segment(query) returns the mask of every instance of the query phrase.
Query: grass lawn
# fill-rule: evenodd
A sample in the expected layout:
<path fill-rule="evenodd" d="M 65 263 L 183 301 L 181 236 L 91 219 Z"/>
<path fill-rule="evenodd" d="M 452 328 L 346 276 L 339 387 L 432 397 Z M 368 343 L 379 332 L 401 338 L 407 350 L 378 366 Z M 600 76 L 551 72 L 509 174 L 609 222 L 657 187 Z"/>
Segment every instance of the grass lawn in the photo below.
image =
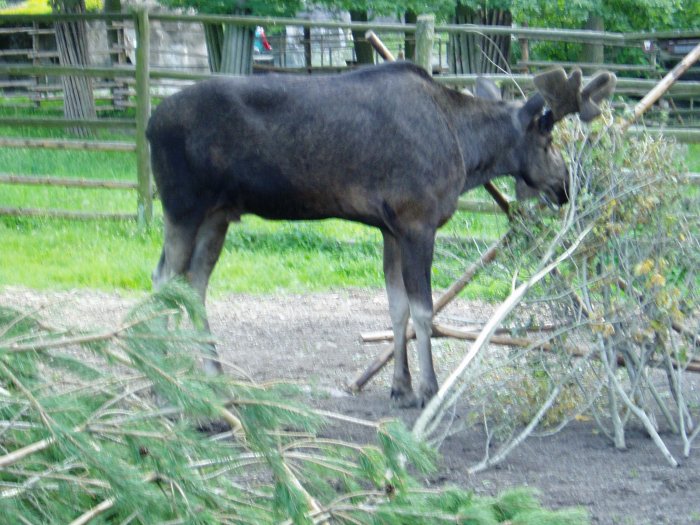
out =
<path fill-rule="evenodd" d="M 244 292 L 263 293 L 282 289 L 296 292 L 315 291 L 346 287 L 382 287 L 381 236 L 376 229 L 337 220 L 314 222 L 271 222 L 252 217 L 245 217 L 242 222 L 231 226 L 222 255 L 213 275 L 210 290 L 214 295 L 227 292 Z M 150 289 L 150 275 L 159 257 L 162 239 L 162 221 L 158 217 L 150 231 L 141 231 L 134 223 L 99 221 L 82 222 L 48 219 L 2 217 L 0 223 L 0 285 L 19 285 L 43 289 L 62 289 L 81 287 L 126 291 Z M 476 257 L 478 246 L 471 246 L 457 252 L 452 248 L 445 257 L 436 256 L 433 279 L 436 287 L 446 287 L 468 262 L 461 257 Z M 474 296 L 500 294 L 506 291 L 496 277 L 485 276 Z M 472 217 L 461 215 L 443 231 L 449 236 L 456 230 L 463 230 L 467 222 L 476 222 Z M 499 229 L 498 220 L 488 216 L 484 223 L 473 228 L 491 236 Z"/>

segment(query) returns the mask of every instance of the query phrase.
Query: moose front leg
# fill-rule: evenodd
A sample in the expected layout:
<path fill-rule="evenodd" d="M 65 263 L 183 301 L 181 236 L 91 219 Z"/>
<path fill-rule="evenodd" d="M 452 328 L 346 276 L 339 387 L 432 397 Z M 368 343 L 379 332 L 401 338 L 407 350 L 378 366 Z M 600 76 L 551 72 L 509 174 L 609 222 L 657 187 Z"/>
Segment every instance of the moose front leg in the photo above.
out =
<path fill-rule="evenodd" d="M 416 334 L 416 339 L 420 370 L 420 381 L 418 391 L 418 403 L 422 407 L 434 396 L 438 389 L 438 385 L 433 365 L 431 345 L 433 310 L 430 273 L 432 262 L 435 230 L 422 229 L 411 235 L 406 235 L 400 242 L 403 279 L 409 302 L 411 316 Z"/>
<path fill-rule="evenodd" d="M 382 230 L 384 241 L 384 274 L 390 314 L 394 336 L 394 354 L 395 362 L 391 393 L 391 397 L 397 406 L 403 408 L 416 406 L 417 400 L 413 392 L 407 354 L 407 327 L 409 316 L 409 303 L 404 284 L 401 266 L 401 255 L 399 243 L 395 237 L 390 233 Z"/>

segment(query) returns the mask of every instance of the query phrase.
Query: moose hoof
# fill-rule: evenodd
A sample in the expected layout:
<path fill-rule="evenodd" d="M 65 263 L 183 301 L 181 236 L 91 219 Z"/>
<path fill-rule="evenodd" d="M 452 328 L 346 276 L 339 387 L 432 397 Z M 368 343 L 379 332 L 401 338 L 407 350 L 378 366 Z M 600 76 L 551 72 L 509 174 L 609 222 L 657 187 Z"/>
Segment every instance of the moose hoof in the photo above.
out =
<path fill-rule="evenodd" d="M 424 408 L 432 398 L 437 393 L 438 389 L 437 383 L 429 384 L 430 385 L 422 384 L 419 387 L 419 397 L 420 407 Z"/>
<path fill-rule="evenodd" d="M 415 395 L 412 390 L 405 390 L 394 388 L 392 388 L 391 393 L 391 397 L 392 403 L 395 407 L 400 408 L 413 408 L 418 406 L 418 399 Z"/>

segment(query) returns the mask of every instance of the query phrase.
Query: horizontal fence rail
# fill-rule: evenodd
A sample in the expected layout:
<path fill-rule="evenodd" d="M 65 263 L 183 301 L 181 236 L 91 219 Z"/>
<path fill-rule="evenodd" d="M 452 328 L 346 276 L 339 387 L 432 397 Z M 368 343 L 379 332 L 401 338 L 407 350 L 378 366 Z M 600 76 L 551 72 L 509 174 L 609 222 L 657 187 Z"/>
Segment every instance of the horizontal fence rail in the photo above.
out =
<path fill-rule="evenodd" d="M 137 209 L 135 214 L 81 212 L 68 210 L 43 210 L 49 217 L 133 219 L 148 223 L 152 214 L 152 188 L 147 145 L 144 134 L 152 103 L 187 84 L 216 75 L 209 72 L 202 28 L 203 24 L 212 24 L 251 27 L 262 26 L 268 29 L 292 27 L 308 29 L 312 40 L 302 40 L 303 34 L 297 37 L 298 46 L 307 46 L 314 54 L 310 65 L 293 68 L 272 63 L 270 57 L 262 57 L 255 64 L 256 71 L 337 72 L 353 67 L 331 53 L 344 57 L 353 53 L 351 32 L 374 31 L 396 49 L 403 50 L 407 38 L 415 42 L 416 24 L 301 20 L 293 18 L 178 14 L 138 10 L 126 13 L 71 15 L 0 15 L 0 35 L 11 35 L 20 32 L 35 38 L 51 39 L 55 22 L 80 20 L 105 26 L 100 30 L 117 32 L 122 40 L 94 56 L 112 61 L 111 65 L 67 66 L 56 63 L 58 54 L 55 49 L 0 49 L 0 92 L 10 105 L 26 99 L 23 107 L 46 107 L 47 103 L 59 104 L 63 98 L 62 77 L 87 77 L 92 83 L 99 117 L 80 121 L 57 117 L 23 117 L 6 114 L 0 115 L 0 127 L 27 129 L 81 129 L 118 133 L 124 140 L 86 140 L 8 136 L 0 138 L 0 147 L 78 150 L 90 152 L 111 151 L 136 156 L 137 172 L 134 181 L 110 181 L 40 175 L 0 174 L 0 184 L 137 191 Z M 436 38 L 432 61 L 438 83 L 457 88 L 474 86 L 477 75 L 446 75 L 447 54 L 446 48 L 450 35 L 473 34 L 508 37 L 522 41 L 604 45 L 611 49 L 625 47 L 640 49 L 646 40 L 700 38 L 700 31 L 633 33 L 503 26 L 442 24 L 434 26 Z M 620 74 L 616 94 L 636 98 L 648 92 L 665 72 L 656 63 L 626 64 L 551 62 L 524 57 L 508 65 L 515 74 L 481 75 L 494 80 L 514 93 L 533 90 L 532 71 L 554 66 L 580 66 L 586 74 L 602 66 Z M 681 142 L 700 142 L 700 130 L 683 124 L 683 119 L 697 119 L 700 81 L 679 81 L 668 91 L 668 99 L 685 101 L 683 106 L 670 108 L 663 128 L 634 126 L 629 131 L 633 134 L 649 133 L 670 136 Z M 151 36 L 157 23 L 161 32 L 187 33 L 190 40 L 201 39 L 196 50 L 180 50 L 182 60 L 172 60 L 175 46 L 168 46 L 168 39 L 158 48 Z M 481 213 L 496 213 L 500 210 L 490 202 L 462 200 L 459 209 Z M 0 214 L 41 216 L 42 209 L 11 210 L 4 206 Z M 285 30 L 277 42 L 280 52 L 291 53 L 286 47 L 290 38 Z M 697 184 L 697 176 L 690 176 L 688 180 Z M 647 78 L 632 78 L 633 73 Z"/>
<path fill-rule="evenodd" d="M 8 184 L 23 185 L 55 186 L 68 187 L 91 188 L 116 189 L 137 189 L 138 185 L 134 182 L 114 180 L 102 180 L 46 176 L 17 175 L 0 173 L 0 183 Z"/>

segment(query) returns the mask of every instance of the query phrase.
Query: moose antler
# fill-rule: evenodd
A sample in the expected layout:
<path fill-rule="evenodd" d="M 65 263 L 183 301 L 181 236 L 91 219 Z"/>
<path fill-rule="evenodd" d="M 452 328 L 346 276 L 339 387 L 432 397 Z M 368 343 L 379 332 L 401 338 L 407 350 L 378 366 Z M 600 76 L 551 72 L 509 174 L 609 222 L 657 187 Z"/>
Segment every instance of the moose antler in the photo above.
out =
<path fill-rule="evenodd" d="M 598 72 L 592 80 L 581 90 L 582 74 L 580 68 L 575 68 L 567 78 L 565 71 L 561 68 L 557 68 L 538 75 L 534 79 L 534 83 L 538 90 L 545 100 L 552 114 L 553 122 L 557 122 L 569 114 L 578 113 L 584 122 L 589 122 L 600 115 L 601 111 L 598 105 L 601 101 L 611 95 L 616 85 L 616 76 L 606 71 Z"/>

